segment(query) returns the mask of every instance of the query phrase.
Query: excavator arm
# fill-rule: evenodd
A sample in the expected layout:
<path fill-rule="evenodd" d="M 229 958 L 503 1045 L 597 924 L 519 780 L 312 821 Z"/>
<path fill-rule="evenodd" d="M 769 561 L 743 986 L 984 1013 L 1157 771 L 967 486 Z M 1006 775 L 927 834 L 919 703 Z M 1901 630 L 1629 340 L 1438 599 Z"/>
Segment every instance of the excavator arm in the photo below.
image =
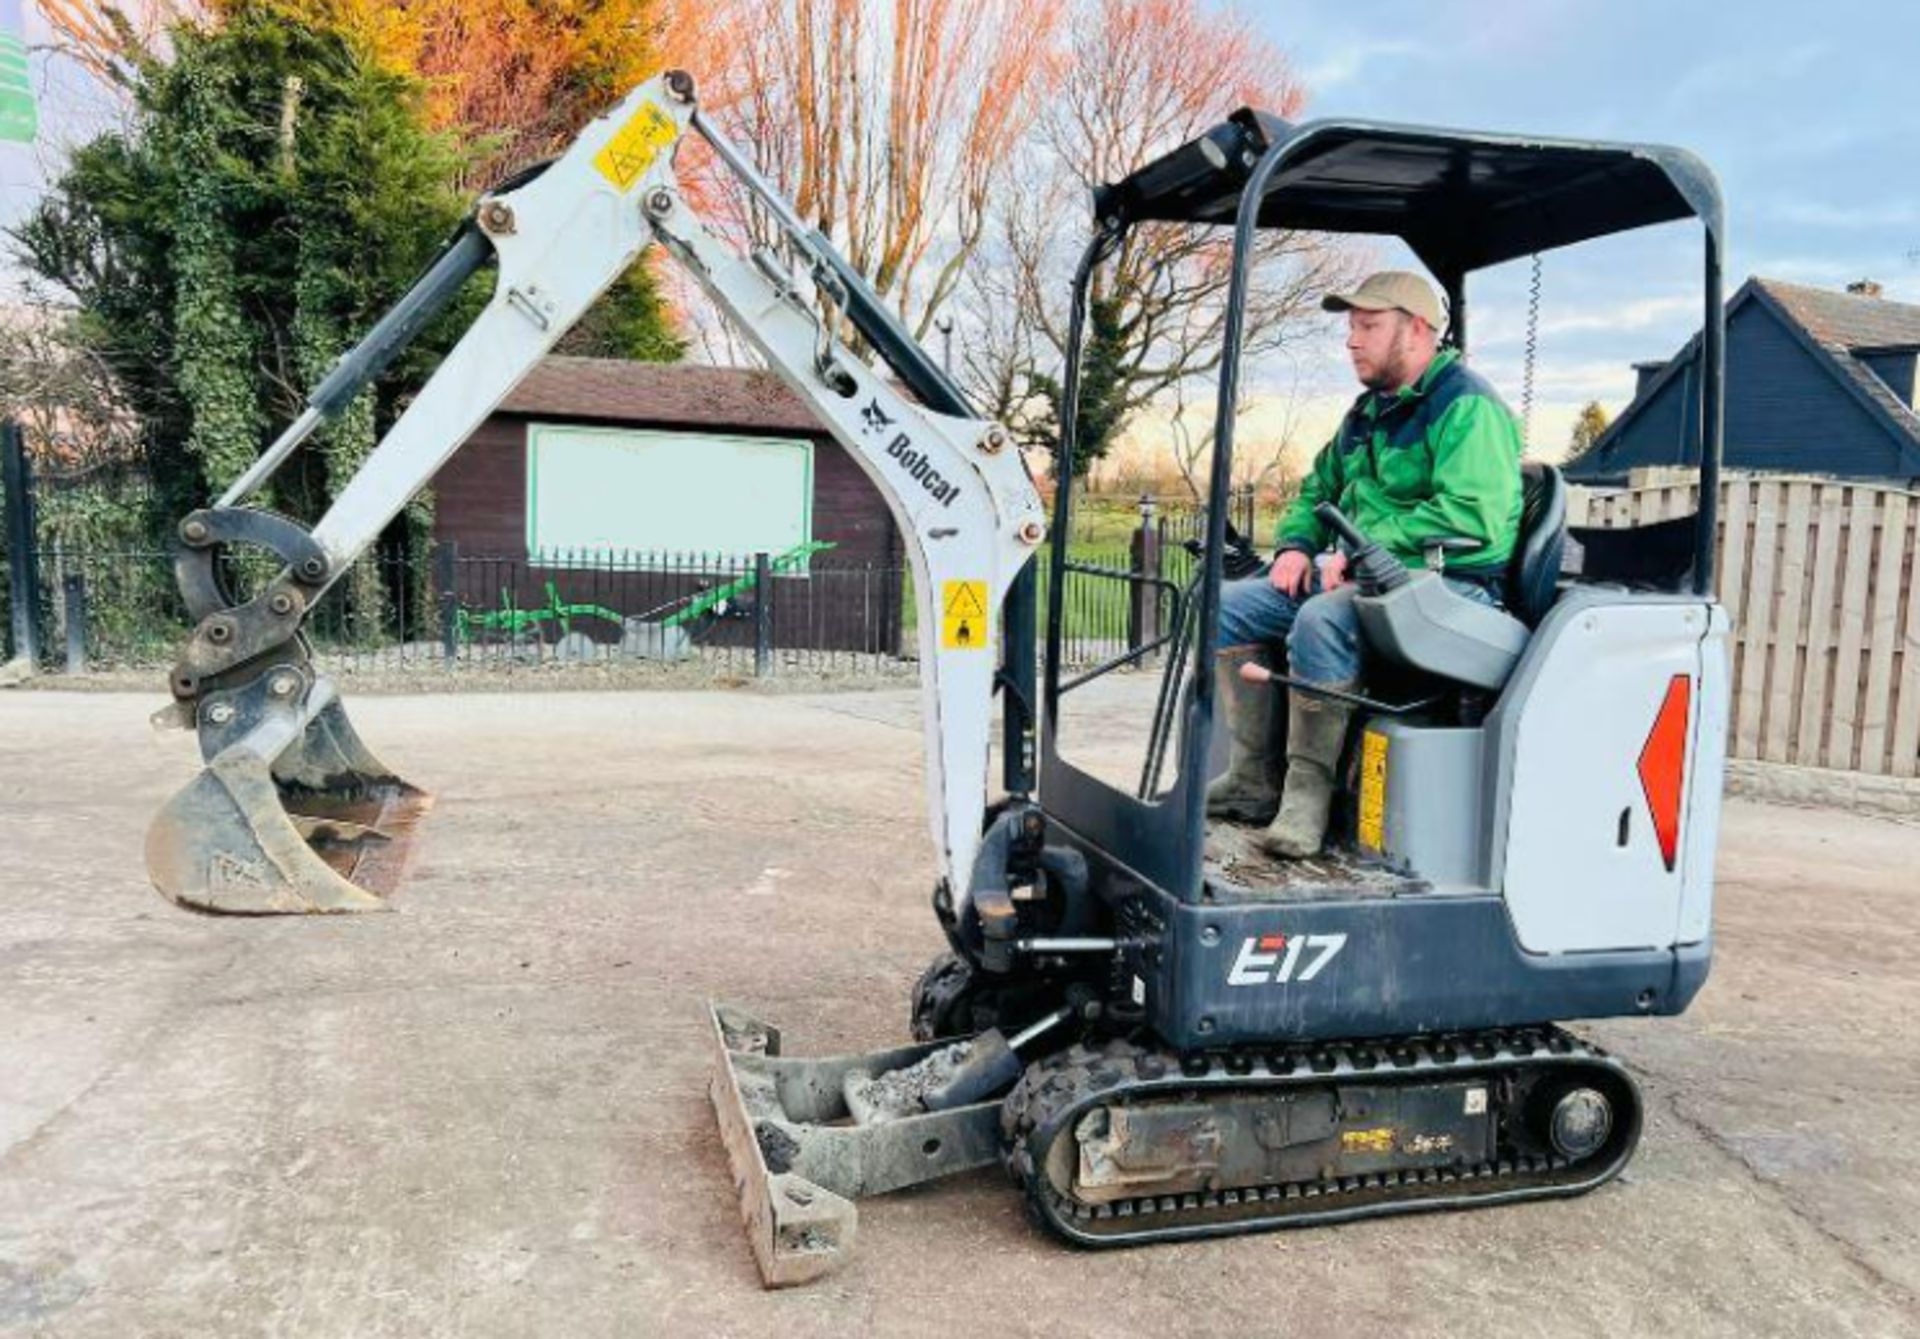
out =
<path fill-rule="evenodd" d="M 913 575 L 924 709 L 927 808 L 942 882 L 964 896 L 982 847 L 992 695 L 1001 673 L 997 611 L 1045 532 L 1042 507 L 1021 457 L 1002 428 L 965 415 L 962 399 L 819 233 L 808 228 L 699 112 L 692 78 L 676 70 L 643 84 L 535 176 L 488 196 L 422 280 L 315 389 L 305 412 L 214 504 L 183 521 L 176 569 L 194 626 L 172 673 L 173 717 L 196 729 L 206 768 L 162 809 L 148 834 L 148 868 L 161 893 L 187 907 L 241 913 L 377 910 L 405 872 L 407 849 L 429 797 L 388 770 L 356 737 L 330 681 L 316 671 L 301 627 L 307 612 L 536 363 L 653 241 L 674 256 L 875 482 L 898 524 Z M 305 438 L 348 402 L 489 261 L 498 271 L 490 301 L 311 531 L 246 502 Z M 813 285 L 849 318 L 917 399 L 837 344 L 835 322 L 816 313 L 787 265 L 767 249 L 743 256 L 704 225 L 673 173 L 677 148 L 698 133 L 773 214 Z M 280 573 L 244 600 L 230 592 L 221 551 L 243 545 L 267 549 L 281 561 Z"/>

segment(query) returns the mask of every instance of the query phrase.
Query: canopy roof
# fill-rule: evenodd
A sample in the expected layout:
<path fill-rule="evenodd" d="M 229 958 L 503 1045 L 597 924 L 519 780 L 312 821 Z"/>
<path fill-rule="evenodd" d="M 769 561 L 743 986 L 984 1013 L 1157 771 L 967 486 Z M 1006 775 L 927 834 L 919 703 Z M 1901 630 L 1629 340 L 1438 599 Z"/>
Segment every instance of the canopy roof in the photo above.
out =
<path fill-rule="evenodd" d="M 1318 120 L 1297 125 L 1247 107 L 1227 121 L 1115 183 L 1095 189 L 1097 216 L 1124 221 L 1163 220 L 1232 225 L 1252 169 L 1272 146 L 1285 142 L 1286 156 L 1270 180 L 1257 218 L 1261 226 L 1398 236 L 1442 279 L 1540 251 L 1661 222 L 1697 215 L 1717 237 L 1723 216 L 1717 187 L 1706 165 L 1688 151 L 1666 146 L 1569 140 L 1441 129 L 1358 120 Z"/>

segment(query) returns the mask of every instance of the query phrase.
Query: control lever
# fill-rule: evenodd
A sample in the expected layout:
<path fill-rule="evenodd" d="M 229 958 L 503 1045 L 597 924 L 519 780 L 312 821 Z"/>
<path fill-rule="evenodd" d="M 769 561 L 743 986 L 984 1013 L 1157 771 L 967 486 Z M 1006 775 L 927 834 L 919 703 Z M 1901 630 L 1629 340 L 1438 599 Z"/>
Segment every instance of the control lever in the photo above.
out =
<path fill-rule="evenodd" d="M 1350 570 L 1362 596 L 1377 596 L 1401 588 L 1411 580 L 1411 575 L 1403 563 L 1367 537 L 1332 503 L 1322 502 L 1315 507 L 1315 516 L 1342 540 L 1348 548 Z"/>
<path fill-rule="evenodd" d="M 1242 580 L 1262 572 L 1266 565 L 1259 556 L 1248 537 L 1240 533 L 1232 523 L 1228 522 L 1225 528 L 1225 543 L 1222 562 L 1223 578 L 1229 581 Z M 1204 559 L 1206 552 L 1205 541 L 1198 537 L 1190 537 L 1182 541 L 1182 546 L 1196 561 Z"/>

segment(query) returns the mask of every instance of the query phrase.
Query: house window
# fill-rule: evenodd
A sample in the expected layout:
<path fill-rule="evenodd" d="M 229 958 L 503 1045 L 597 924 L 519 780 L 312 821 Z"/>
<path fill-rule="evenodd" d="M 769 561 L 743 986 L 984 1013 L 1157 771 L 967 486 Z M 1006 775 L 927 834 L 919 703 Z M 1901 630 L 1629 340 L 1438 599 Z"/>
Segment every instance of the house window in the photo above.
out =
<path fill-rule="evenodd" d="M 596 563 L 630 557 L 638 567 L 651 555 L 714 557 L 729 563 L 749 562 L 758 551 L 776 556 L 811 540 L 813 444 L 805 440 L 753 438 L 709 434 L 530 424 L 527 447 L 527 550 L 533 563 L 563 567 L 571 557 L 586 556 Z"/>

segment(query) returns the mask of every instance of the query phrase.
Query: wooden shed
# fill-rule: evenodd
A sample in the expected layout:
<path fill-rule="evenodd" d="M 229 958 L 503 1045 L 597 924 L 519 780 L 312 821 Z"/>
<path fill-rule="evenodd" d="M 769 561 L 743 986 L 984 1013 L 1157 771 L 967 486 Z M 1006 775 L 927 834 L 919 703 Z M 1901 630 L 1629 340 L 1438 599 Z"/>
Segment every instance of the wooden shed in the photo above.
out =
<path fill-rule="evenodd" d="M 628 618 L 668 618 L 690 599 L 751 574 L 759 554 L 790 557 L 771 584 L 776 645 L 890 651 L 899 638 L 902 549 L 896 526 L 879 491 L 807 406 L 772 373 L 758 370 L 556 356 L 544 359 L 442 467 L 435 479 L 435 540 L 457 555 L 455 591 L 465 607 L 539 607 L 556 593 L 563 602 L 597 605 Z M 752 640 L 756 590 L 729 601 L 720 620 L 704 619 L 699 640 L 726 645 Z M 607 619 L 589 618 L 579 625 L 601 641 L 618 635 Z"/>

